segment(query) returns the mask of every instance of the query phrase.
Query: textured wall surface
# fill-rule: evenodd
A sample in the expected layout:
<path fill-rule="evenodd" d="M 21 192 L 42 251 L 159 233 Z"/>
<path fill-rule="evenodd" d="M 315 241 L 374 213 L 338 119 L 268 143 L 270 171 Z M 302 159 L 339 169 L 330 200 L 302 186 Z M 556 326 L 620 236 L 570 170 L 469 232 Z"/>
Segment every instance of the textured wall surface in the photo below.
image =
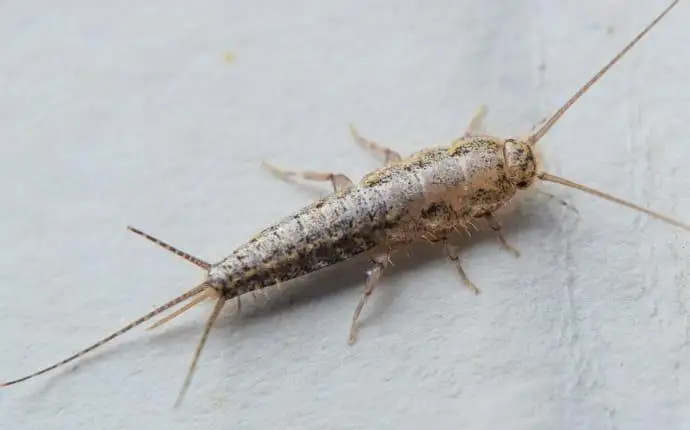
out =
<path fill-rule="evenodd" d="M 355 178 L 378 166 L 348 137 L 347 122 L 354 122 L 362 133 L 406 153 L 458 137 L 478 104 L 489 105 L 488 132 L 518 136 L 552 112 L 668 3 L 664 1 L 526 0 L 382 1 L 130 1 L 108 2 L 26 0 L 0 4 L 0 344 L 0 378 L 13 378 L 65 357 L 198 282 L 202 272 L 124 230 L 131 223 L 201 257 L 215 262 L 267 224 L 302 206 L 329 187 L 300 188 L 274 179 L 259 168 L 262 158 L 285 167 L 341 171 Z M 462 264 L 484 294 L 473 297 L 437 248 L 421 245 L 409 258 L 399 254 L 365 311 L 358 345 L 346 345 L 347 330 L 363 281 L 365 266 L 359 261 L 274 294 L 268 301 L 247 299 L 238 321 L 229 305 L 211 337 L 186 400 L 179 409 L 171 408 L 210 306 L 203 306 L 154 333 L 136 330 L 82 361 L 27 383 L 0 390 L 0 421 L 2 429 L 387 429 L 690 429 L 690 377 L 688 265 L 690 235 L 619 206 L 555 186 L 540 186 L 575 205 L 581 217 L 542 196 L 533 197 L 504 219 L 508 240 L 523 252 L 519 260 L 502 251 L 490 234 L 477 234 L 465 242 Z M 690 103 L 688 33 L 690 2 L 684 2 L 569 113 L 540 144 L 549 171 L 690 221 Z"/>

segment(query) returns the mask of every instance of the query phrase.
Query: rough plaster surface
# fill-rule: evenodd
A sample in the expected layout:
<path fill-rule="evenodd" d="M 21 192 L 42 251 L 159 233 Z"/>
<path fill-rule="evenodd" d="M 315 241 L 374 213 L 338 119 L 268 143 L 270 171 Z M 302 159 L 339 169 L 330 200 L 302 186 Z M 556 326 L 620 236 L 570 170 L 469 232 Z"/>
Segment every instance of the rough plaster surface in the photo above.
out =
<path fill-rule="evenodd" d="M 349 1 L 55 2 L 28 0 L 0 4 L 0 181 L 4 184 L 0 217 L 0 368 L 3 378 L 15 377 L 66 356 L 196 283 L 202 275 L 197 269 L 125 231 L 125 224 L 139 226 L 207 260 L 219 259 L 268 223 L 307 203 L 318 192 L 277 181 L 258 168 L 262 158 L 289 167 L 342 171 L 356 178 L 377 165 L 350 142 L 346 126 L 351 120 L 366 134 L 405 152 L 451 140 L 461 132 L 478 103 L 489 104 L 488 130 L 497 134 L 521 134 L 552 111 L 668 3 L 664 0 L 642 2 L 578 0 Z M 687 331 L 689 235 L 620 207 L 556 187 L 544 187 L 578 207 L 581 217 L 539 197 L 505 219 L 508 239 L 523 252 L 519 260 L 500 250 L 491 236 L 474 235 L 463 253 L 464 268 L 484 293 L 473 298 L 436 248 L 399 257 L 365 312 L 360 341 L 353 349 L 346 345 L 347 327 L 364 278 L 361 264 L 302 283 L 264 303 L 247 301 L 245 317 L 233 323 L 230 305 L 210 340 L 183 407 L 171 409 L 208 308 L 197 310 L 156 333 L 133 332 L 89 358 L 40 379 L 0 391 L 0 426 L 4 429 L 318 429 L 612 429 L 690 429 L 690 354 Z M 690 130 L 687 36 L 690 4 L 685 2 L 552 130 L 541 146 L 550 171 L 690 220 Z"/>

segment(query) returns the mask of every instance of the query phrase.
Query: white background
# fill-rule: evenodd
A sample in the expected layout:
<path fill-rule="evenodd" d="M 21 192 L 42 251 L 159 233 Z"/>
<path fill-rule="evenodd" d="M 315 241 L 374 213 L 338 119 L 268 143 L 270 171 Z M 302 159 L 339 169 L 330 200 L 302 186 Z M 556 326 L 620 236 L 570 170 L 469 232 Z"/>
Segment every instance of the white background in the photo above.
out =
<path fill-rule="evenodd" d="M 130 1 L 108 2 L 25 0 L 0 4 L 0 332 L 0 377 L 11 379 L 65 357 L 200 281 L 203 272 L 124 230 L 127 223 L 145 229 L 202 258 L 216 262 L 257 231 L 315 198 L 320 192 L 277 181 L 259 168 L 262 158 L 285 167 L 342 171 L 355 179 L 378 165 L 350 141 L 346 124 L 353 121 L 363 134 L 407 153 L 457 138 L 479 103 L 490 106 L 487 130 L 501 136 L 523 134 L 560 104 L 659 12 L 668 1 L 523 0 L 403 1 Z M 347 346 L 347 328 L 361 289 L 366 266 L 356 263 L 275 293 L 268 302 L 247 300 L 242 318 L 234 323 L 229 305 L 211 337 L 186 400 L 179 409 L 171 408 L 210 306 L 203 306 L 153 334 L 137 329 L 75 365 L 0 392 L 0 426 L 4 429 L 318 429 L 505 429 L 686 429 L 690 427 L 690 351 L 688 347 L 688 238 L 685 233 L 618 206 L 557 186 L 540 186 L 577 206 L 581 217 L 539 197 L 503 219 L 509 241 L 523 252 L 519 260 L 501 250 L 491 235 L 474 235 L 463 249 L 464 268 L 484 294 L 472 297 L 438 249 L 423 245 L 409 258 L 400 254 L 365 310 L 359 344 Z M 539 143 L 550 171 L 690 221 L 688 34 L 690 4 L 684 2 L 600 83 Z"/>

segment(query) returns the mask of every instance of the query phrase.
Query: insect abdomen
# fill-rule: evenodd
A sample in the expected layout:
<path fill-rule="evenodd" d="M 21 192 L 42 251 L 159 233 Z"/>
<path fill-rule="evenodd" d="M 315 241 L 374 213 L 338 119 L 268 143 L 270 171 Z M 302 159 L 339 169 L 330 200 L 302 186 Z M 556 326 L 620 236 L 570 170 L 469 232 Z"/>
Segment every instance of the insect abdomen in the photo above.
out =
<path fill-rule="evenodd" d="M 308 206 L 264 230 L 210 270 L 210 276 L 224 285 L 231 295 L 237 295 L 293 279 L 343 261 L 380 246 L 392 246 L 410 242 L 420 237 L 434 237 L 436 233 L 446 233 L 466 224 L 466 220 L 502 205 L 514 194 L 515 189 L 505 177 L 501 144 L 492 140 L 475 138 L 456 143 L 453 147 L 428 150 L 368 175 L 358 185 L 330 195 Z"/>
<path fill-rule="evenodd" d="M 386 204 L 371 204 L 376 201 L 366 197 L 361 189 L 353 188 L 339 194 L 330 195 L 265 229 L 251 240 L 240 247 L 231 255 L 209 270 L 210 278 L 223 279 L 225 284 L 237 295 L 297 278 L 348 259 L 374 248 L 385 240 Z"/>

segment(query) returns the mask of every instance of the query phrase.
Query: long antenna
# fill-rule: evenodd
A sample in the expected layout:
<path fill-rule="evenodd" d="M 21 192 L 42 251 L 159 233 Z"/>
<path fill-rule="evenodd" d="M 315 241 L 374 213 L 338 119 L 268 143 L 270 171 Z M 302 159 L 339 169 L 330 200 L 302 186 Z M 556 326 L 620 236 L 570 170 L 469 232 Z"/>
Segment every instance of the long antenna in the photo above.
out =
<path fill-rule="evenodd" d="M 598 197 L 612 202 L 617 203 L 632 209 L 646 214 L 654 218 L 690 232 L 690 225 L 686 224 L 662 214 L 653 211 L 595 189 L 574 182 L 545 172 L 541 172 L 537 176 L 540 180 L 556 183 L 571 188 L 579 190 Z"/>
<path fill-rule="evenodd" d="M 556 113 L 551 116 L 541 128 L 527 139 L 527 143 L 531 145 L 535 145 L 552 127 L 571 106 L 593 85 L 601 78 L 635 45 L 657 24 L 670 12 L 672 8 L 678 4 L 680 0 L 675 0 L 660 14 L 615 56 L 612 60 L 597 73 L 568 100 Z"/>
<path fill-rule="evenodd" d="M 115 332 L 86 348 L 59 362 L 26 376 L 0 384 L 0 387 L 6 387 L 38 376 L 62 366 L 90 352 L 120 336 L 132 329 L 171 308 L 205 291 L 208 287 L 204 282 L 172 300 L 166 303 L 145 315 L 132 322 Z"/>

